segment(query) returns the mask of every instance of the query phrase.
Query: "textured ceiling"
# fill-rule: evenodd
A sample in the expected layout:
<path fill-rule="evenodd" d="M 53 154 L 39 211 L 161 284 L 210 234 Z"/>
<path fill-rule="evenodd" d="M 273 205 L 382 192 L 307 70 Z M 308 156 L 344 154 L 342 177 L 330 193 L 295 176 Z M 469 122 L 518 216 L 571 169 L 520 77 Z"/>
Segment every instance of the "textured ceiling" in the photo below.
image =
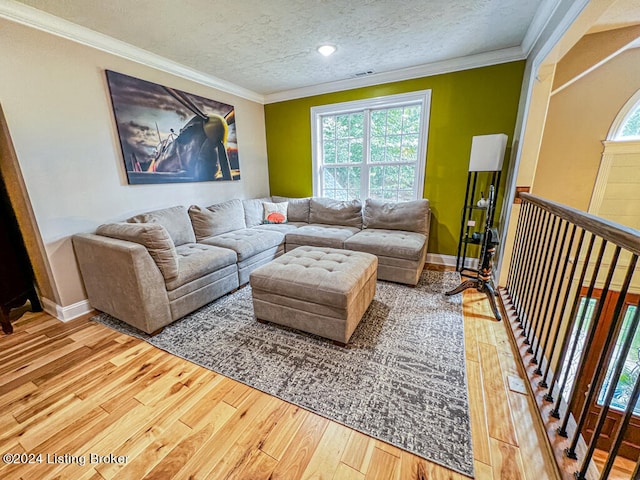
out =
<path fill-rule="evenodd" d="M 213 76 L 261 94 L 268 94 L 351 78 L 357 73 L 371 70 L 380 73 L 514 47 L 520 46 L 542 0 L 267 0 L 187 0 L 183 1 L 167 0 L 20 0 L 23 3 Z M 325 42 L 337 45 L 338 51 L 327 59 L 316 52 L 316 47 Z"/>

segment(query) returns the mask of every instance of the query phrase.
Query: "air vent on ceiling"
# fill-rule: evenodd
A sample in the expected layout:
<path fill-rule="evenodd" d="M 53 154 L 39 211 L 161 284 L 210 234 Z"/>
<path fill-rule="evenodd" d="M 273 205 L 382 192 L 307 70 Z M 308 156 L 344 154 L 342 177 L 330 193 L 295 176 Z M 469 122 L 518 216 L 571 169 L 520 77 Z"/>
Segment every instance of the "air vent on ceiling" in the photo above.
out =
<path fill-rule="evenodd" d="M 374 71 L 370 70 L 366 71 L 360 72 L 354 74 L 354 77 L 358 78 L 374 74 Z"/>

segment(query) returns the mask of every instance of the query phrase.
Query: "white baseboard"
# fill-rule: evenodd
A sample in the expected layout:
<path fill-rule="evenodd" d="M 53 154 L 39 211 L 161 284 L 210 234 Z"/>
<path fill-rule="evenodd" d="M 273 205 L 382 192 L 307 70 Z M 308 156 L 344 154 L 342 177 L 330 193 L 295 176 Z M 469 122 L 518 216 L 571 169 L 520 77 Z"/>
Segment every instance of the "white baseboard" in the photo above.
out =
<path fill-rule="evenodd" d="M 428 253 L 427 255 L 426 262 L 432 264 L 437 265 L 441 265 L 455 267 L 456 265 L 456 257 L 451 255 L 435 254 Z M 478 260 L 473 258 L 467 258 L 465 262 L 465 268 L 477 268 Z"/>
<path fill-rule="evenodd" d="M 42 297 L 40 300 L 44 311 L 64 322 L 72 320 L 80 316 L 90 312 L 92 309 L 87 299 L 68 306 L 61 306 L 46 298 Z"/>

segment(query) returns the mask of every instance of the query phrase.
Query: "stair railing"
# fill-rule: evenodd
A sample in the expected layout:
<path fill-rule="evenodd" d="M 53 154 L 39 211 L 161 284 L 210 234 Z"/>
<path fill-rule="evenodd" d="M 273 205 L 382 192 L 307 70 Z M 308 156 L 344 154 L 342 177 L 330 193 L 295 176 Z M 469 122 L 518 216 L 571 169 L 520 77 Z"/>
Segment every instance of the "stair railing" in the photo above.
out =
<path fill-rule="evenodd" d="M 530 194 L 519 194 L 522 201 L 506 285 L 499 289 L 500 298 L 525 370 L 540 414 L 541 424 L 545 429 L 562 477 L 568 479 L 607 479 L 620 449 L 629 447 L 625 443 L 640 392 L 640 367 L 630 372 L 629 353 L 640 340 L 640 333 L 634 347 L 633 342 L 640 320 L 640 304 L 629 305 L 629 298 L 636 298 L 640 292 L 640 274 L 637 269 L 640 250 L 640 232 L 592 215 Z M 608 432 L 607 460 L 598 468 L 593 461 L 595 450 L 602 450 L 602 438 L 614 412 L 620 418 L 613 432 Z M 626 380 L 625 389 L 626 407 L 620 407 L 620 379 L 623 375 Z M 631 478 L 640 479 L 640 460 Z"/>

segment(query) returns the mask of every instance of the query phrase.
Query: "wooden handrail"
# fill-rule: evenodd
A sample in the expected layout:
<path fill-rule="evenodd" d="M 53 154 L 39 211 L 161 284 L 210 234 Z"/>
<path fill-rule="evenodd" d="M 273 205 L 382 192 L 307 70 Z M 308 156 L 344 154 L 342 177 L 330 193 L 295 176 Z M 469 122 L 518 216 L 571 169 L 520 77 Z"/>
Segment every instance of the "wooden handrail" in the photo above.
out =
<path fill-rule="evenodd" d="M 520 193 L 519 197 L 525 201 L 538 206 L 571 223 L 627 250 L 640 256 L 640 231 L 596 216 L 528 193 Z"/>

